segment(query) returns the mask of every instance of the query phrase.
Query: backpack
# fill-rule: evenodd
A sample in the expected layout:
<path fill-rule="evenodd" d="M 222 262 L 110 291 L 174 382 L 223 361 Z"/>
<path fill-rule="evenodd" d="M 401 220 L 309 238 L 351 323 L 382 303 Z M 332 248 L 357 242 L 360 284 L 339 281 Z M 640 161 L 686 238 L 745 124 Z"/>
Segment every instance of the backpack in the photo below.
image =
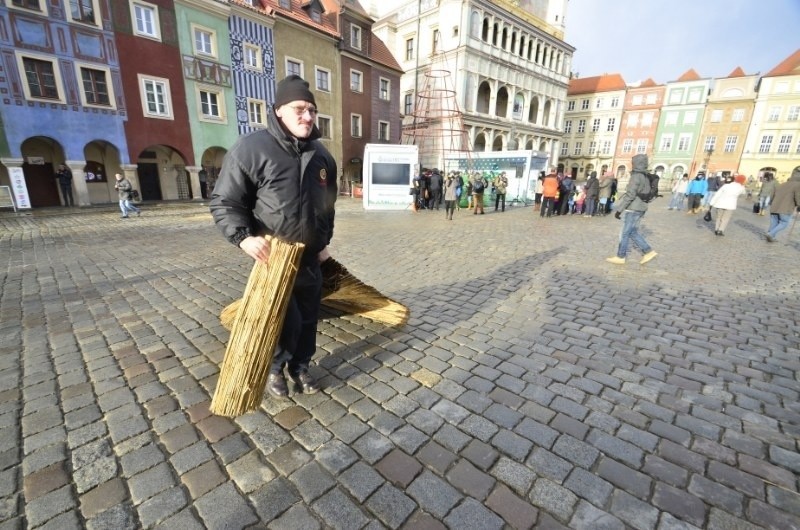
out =
<path fill-rule="evenodd" d="M 473 192 L 476 193 L 483 193 L 484 189 L 484 181 L 481 179 L 479 179 L 473 182 Z"/>
<path fill-rule="evenodd" d="M 660 178 L 657 174 L 651 173 L 642 173 L 647 179 L 649 183 L 649 188 L 648 192 L 644 193 L 641 192 L 637 193 L 637 197 L 642 201 L 646 203 L 649 203 L 657 197 L 659 197 L 658 188 Z"/>

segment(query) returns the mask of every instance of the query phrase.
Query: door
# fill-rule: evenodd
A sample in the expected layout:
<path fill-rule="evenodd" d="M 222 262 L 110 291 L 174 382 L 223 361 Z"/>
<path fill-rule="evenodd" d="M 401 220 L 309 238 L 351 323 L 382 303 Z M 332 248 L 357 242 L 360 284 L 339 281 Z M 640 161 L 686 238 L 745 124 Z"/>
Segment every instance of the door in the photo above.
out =
<path fill-rule="evenodd" d="M 162 195 L 158 171 L 158 167 L 156 163 L 139 163 L 137 171 L 140 188 L 140 193 L 142 200 L 162 200 Z"/>
<path fill-rule="evenodd" d="M 55 177 L 53 165 L 51 163 L 39 164 L 28 164 L 26 161 L 22 166 L 30 201 L 31 207 L 47 207 L 60 206 L 61 202 L 58 187 L 58 182 Z"/>

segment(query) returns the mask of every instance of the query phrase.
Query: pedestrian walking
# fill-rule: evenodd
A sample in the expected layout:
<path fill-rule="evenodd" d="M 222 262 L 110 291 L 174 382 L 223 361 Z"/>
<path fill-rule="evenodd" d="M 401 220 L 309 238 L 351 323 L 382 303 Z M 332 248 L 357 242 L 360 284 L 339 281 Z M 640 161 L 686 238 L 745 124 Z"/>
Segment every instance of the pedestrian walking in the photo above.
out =
<path fill-rule="evenodd" d="M 320 385 L 309 372 L 309 364 L 316 349 L 317 324 L 322 292 L 322 276 L 320 263 L 330 257 L 328 246 L 333 235 L 337 184 L 337 165 L 326 147 L 319 141 L 321 134 L 315 123 L 318 110 L 308 83 L 298 76 L 290 75 L 278 84 L 274 104 L 268 111 L 267 127 L 238 138 L 224 158 L 218 180 L 211 197 L 210 208 L 216 224 L 226 239 L 254 259 L 267 263 L 271 253 L 271 240 L 264 236 L 273 236 L 288 242 L 302 242 L 305 247 L 289 300 L 279 340 L 272 361 L 266 387 L 273 396 L 281 398 L 289 395 L 284 369 L 303 393 L 312 394 L 320 390 Z"/>
<path fill-rule="evenodd" d="M 789 179 L 785 182 L 776 187 L 770 207 L 770 226 L 766 235 L 767 242 L 775 242 L 778 233 L 786 228 L 800 206 L 800 165 L 793 170 Z"/>
<path fill-rule="evenodd" d="M 559 185 L 558 178 L 554 168 L 552 168 L 550 173 L 543 179 L 542 194 L 542 200 L 540 213 L 540 217 L 552 217 L 555 201 L 558 195 Z"/>
<path fill-rule="evenodd" d="M 648 159 L 646 154 L 638 154 L 633 157 L 631 176 L 625 192 L 615 205 L 615 217 L 620 220 L 624 213 L 623 223 L 616 255 L 605 260 L 611 263 L 616 264 L 625 264 L 630 239 L 639 248 L 643 255 L 639 264 L 644 264 L 655 258 L 657 254 L 648 243 L 639 231 L 641 221 L 647 210 L 648 206 L 640 197 L 645 196 L 650 192 L 649 180 L 647 176 Z"/>
<path fill-rule="evenodd" d="M 114 188 L 118 190 L 119 205 L 122 214 L 120 218 L 125 219 L 129 218 L 129 212 L 135 212 L 137 216 L 141 216 L 141 210 L 131 203 L 133 192 L 133 187 L 129 180 L 119 173 L 115 174 L 116 182 Z"/>
<path fill-rule="evenodd" d="M 672 188 L 672 196 L 668 208 L 670 210 L 676 209 L 680 212 L 683 208 L 684 201 L 689 184 L 689 177 L 687 173 L 684 173 L 681 178 L 674 182 Z"/>
<path fill-rule="evenodd" d="M 777 186 L 772 172 L 765 172 L 763 176 L 763 180 L 758 197 L 758 202 L 759 206 L 758 211 L 759 215 L 764 216 L 774 198 Z"/>
<path fill-rule="evenodd" d="M 737 208 L 738 204 L 738 198 L 747 192 L 744 186 L 746 179 L 743 175 L 738 175 L 730 181 L 721 186 L 714 194 L 710 202 L 710 208 L 714 208 L 716 217 L 715 226 L 715 235 L 719 236 L 723 236 L 729 222 Z"/>

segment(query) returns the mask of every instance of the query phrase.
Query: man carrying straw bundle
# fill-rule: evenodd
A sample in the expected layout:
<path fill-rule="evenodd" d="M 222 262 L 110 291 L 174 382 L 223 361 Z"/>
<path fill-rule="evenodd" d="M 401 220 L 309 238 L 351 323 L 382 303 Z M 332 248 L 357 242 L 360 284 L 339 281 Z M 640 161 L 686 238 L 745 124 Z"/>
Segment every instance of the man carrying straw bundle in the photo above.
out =
<path fill-rule="evenodd" d="M 337 166 L 329 151 L 317 140 L 322 136 L 315 124 L 317 112 L 314 95 L 309 89 L 309 84 L 297 75 L 290 75 L 278 84 L 274 106 L 268 111 L 268 128 L 240 137 L 225 156 L 218 179 L 211 196 L 210 209 L 216 224 L 226 238 L 255 260 L 267 263 L 270 257 L 272 236 L 288 242 L 304 243 L 305 247 L 287 308 L 279 340 L 273 356 L 266 387 L 272 395 L 282 398 L 288 396 L 288 388 L 284 373 L 286 367 L 289 377 L 306 393 L 313 394 L 321 388 L 308 371 L 309 363 L 315 351 L 317 324 L 321 298 L 322 278 L 319 264 L 330 256 L 327 247 L 333 235 L 337 182 Z"/>

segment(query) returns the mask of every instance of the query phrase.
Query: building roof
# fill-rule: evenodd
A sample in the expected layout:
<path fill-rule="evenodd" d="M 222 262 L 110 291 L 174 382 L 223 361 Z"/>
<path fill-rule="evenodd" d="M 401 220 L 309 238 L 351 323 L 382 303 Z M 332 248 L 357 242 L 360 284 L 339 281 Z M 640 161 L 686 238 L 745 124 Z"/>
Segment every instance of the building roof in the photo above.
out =
<path fill-rule="evenodd" d="M 600 76 L 581 78 L 574 78 L 570 80 L 567 95 L 572 95 L 622 90 L 626 90 L 626 83 L 620 74 L 605 74 Z"/>
<path fill-rule="evenodd" d="M 642 82 L 639 86 L 639 88 L 647 88 L 659 86 L 652 78 L 647 78 L 646 80 Z"/>
<path fill-rule="evenodd" d="M 746 77 L 746 73 L 744 72 L 742 68 L 737 66 L 727 77 L 729 78 Z"/>
<path fill-rule="evenodd" d="M 769 77 L 791 75 L 800 75 L 800 49 L 797 50 L 765 75 L 765 77 Z"/>
<path fill-rule="evenodd" d="M 262 0 L 257 0 L 254 2 L 250 0 L 228 0 L 231 4 L 245 8 L 249 9 L 248 10 L 268 15 L 272 15 L 272 9 L 268 6 L 266 1 Z"/>
<path fill-rule="evenodd" d="M 371 58 L 376 62 L 387 67 L 395 70 L 402 74 L 404 71 L 383 41 L 371 32 Z"/>
<path fill-rule="evenodd" d="M 338 11 L 331 12 L 328 5 L 319 0 L 290 0 L 290 9 L 285 9 L 280 6 L 279 0 L 260 0 L 262 6 L 266 9 L 271 9 L 274 15 L 289 19 L 310 27 L 338 38 L 340 35 L 337 26 Z M 319 23 L 311 19 L 309 10 L 304 8 L 316 2 L 326 11 L 322 15 Z"/>
<path fill-rule="evenodd" d="M 701 79 L 697 72 L 691 68 L 680 76 L 676 81 L 680 82 L 691 81 L 696 81 Z"/>

